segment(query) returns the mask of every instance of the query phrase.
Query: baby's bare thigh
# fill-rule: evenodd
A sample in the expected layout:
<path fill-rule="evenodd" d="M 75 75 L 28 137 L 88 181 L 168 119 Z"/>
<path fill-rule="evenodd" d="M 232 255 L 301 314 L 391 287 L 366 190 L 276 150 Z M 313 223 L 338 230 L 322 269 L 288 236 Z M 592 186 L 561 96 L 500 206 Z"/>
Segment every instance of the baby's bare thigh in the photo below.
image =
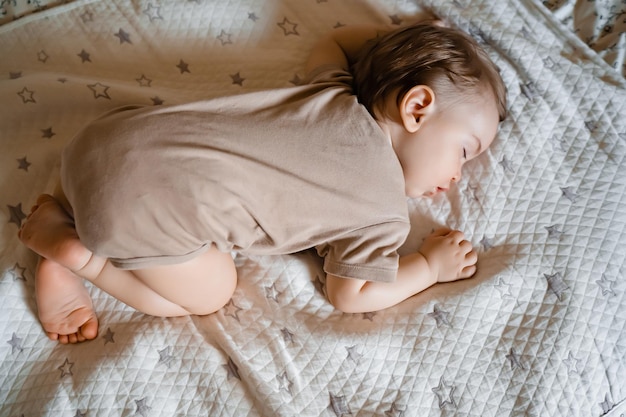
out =
<path fill-rule="evenodd" d="M 232 257 L 229 253 L 221 252 L 212 244 L 208 250 L 190 260 L 183 263 L 142 269 L 133 271 L 137 277 L 152 289 L 163 297 L 181 306 L 192 314 L 203 315 L 212 313 L 222 308 L 231 299 L 237 284 L 237 272 Z"/>

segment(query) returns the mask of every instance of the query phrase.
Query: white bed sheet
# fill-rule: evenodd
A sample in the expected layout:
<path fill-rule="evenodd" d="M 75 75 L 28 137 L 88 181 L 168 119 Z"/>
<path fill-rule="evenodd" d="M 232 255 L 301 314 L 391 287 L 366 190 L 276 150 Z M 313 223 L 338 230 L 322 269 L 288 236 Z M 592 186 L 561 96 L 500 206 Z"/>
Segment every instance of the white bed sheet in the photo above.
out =
<path fill-rule="evenodd" d="M 1 231 L 0 252 L 0 416 L 181 416 L 212 415 L 259 416 L 400 416 L 453 415 L 494 416 L 623 416 L 626 412 L 626 227 L 626 85 L 620 74 L 538 2 L 529 0 L 367 1 L 232 0 L 228 1 L 115 1 L 79 0 L 44 10 L 0 26 L 0 168 Z M 432 201 L 409 201 L 414 228 L 405 250 L 415 249 L 423 236 L 440 223 L 464 230 L 481 253 L 479 273 L 471 281 L 437 286 L 394 308 L 368 315 L 339 314 L 325 299 L 320 261 L 310 253 L 276 257 L 237 257 L 240 284 L 230 304 L 211 317 L 166 319 L 143 316 L 90 286 L 101 323 L 98 339 L 78 346 L 60 346 L 46 339 L 37 321 L 33 293 L 35 256 L 20 245 L 15 234 L 36 195 L 53 187 L 61 149 L 82 125 L 106 110 L 126 104 L 166 105 L 259 89 L 287 87 L 300 82 L 307 52 L 318 37 L 337 26 L 371 22 L 395 26 L 405 23 L 423 6 L 479 38 L 501 69 L 509 91 L 510 113 L 491 149 L 469 166 L 459 187 Z"/>

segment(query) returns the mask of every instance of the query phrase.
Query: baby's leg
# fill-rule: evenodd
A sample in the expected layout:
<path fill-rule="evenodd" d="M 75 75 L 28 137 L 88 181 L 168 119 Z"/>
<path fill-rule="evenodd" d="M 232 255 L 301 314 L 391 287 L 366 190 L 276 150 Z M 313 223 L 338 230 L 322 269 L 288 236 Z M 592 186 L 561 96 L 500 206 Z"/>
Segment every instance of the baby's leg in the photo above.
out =
<path fill-rule="evenodd" d="M 207 314 L 217 311 L 230 300 L 236 285 L 236 271 L 230 254 L 221 253 L 213 246 L 205 253 L 187 262 L 180 264 L 133 271 L 121 270 L 113 267 L 107 259 L 96 256 L 83 246 L 76 234 L 72 220 L 67 211 L 52 196 L 42 196 L 20 231 L 20 237 L 25 244 L 43 257 L 36 279 L 37 295 L 40 319 L 49 337 L 66 344 L 94 338 L 97 333 L 97 323 L 89 297 L 78 276 L 82 277 L 120 300 L 144 313 L 160 316 L 176 316 L 194 314 Z"/>
<path fill-rule="evenodd" d="M 42 257 L 39 261 L 35 276 L 35 292 L 40 322 L 49 338 L 64 344 L 80 342 L 96 338 L 98 331 L 98 323 L 93 308 L 91 299 L 80 277 L 71 272 L 69 268 L 77 268 L 86 264 L 91 255 L 81 244 L 74 229 L 73 222 L 66 211 L 62 209 L 54 198 L 48 195 L 41 195 L 18 233 L 24 244 Z"/>

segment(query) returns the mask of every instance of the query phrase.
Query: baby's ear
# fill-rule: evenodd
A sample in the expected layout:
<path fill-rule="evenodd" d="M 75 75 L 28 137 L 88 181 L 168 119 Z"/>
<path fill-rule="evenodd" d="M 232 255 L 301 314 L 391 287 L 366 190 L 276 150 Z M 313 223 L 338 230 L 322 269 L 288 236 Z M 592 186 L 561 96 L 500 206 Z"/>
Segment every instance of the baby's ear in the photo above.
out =
<path fill-rule="evenodd" d="M 410 89 L 402 98 L 399 110 L 403 124 L 406 130 L 411 133 L 415 133 L 421 126 L 424 120 L 434 109 L 435 95 L 433 91 L 430 87 L 423 85 L 419 85 Z"/>

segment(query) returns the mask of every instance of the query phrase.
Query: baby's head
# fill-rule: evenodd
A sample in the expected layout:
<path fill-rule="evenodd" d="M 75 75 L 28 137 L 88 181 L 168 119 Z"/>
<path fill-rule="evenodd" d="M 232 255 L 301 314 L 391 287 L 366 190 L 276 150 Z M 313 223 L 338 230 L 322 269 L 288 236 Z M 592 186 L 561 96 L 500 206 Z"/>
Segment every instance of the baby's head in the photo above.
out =
<path fill-rule="evenodd" d="M 486 53 L 472 38 L 458 30 L 427 23 L 402 28 L 376 39 L 366 48 L 352 68 L 355 91 L 360 101 L 389 135 L 404 172 L 407 195 L 414 197 L 425 195 L 429 196 L 448 189 L 451 183 L 459 180 L 462 165 L 482 152 L 490 145 L 496 134 L 498 123 L 506 118 L 506 91 L 498 70 Z"/>

